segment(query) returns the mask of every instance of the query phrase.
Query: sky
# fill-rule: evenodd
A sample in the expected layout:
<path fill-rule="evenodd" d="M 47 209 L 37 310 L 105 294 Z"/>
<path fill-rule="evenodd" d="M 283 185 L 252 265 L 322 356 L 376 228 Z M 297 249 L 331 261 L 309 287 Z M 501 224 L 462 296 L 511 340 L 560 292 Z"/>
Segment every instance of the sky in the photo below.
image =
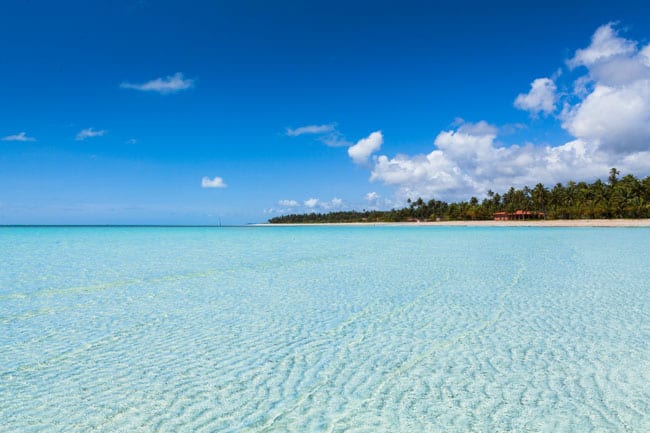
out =
<path fill-rule="evenodd" d="M 386 209 L 403 206 L 407 198 L 464 200 L 520 186 L 607 178 L 610 166 L 642 178 L 650 174 L 650 2 L 492 1 L 417 2 L 413 1 L 102 1 L 6 1 L 0 7 L 0 224 L 241 224 L 264 221 L 278 214 L 349 209 Z"/>

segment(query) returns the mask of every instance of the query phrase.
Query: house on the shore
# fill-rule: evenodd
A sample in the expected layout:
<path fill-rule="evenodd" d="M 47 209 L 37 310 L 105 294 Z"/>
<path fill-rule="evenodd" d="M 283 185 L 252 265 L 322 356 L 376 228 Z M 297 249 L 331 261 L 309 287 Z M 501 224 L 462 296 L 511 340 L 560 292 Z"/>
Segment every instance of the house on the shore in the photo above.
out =
<path fill-rule="evenodd" d="M 518 210 L 514 212 L 506 212 L 502 211 L 493 213 L 493 219 L 496 221 L 519 220 L 545 219 L 545 214 L 542 212 Z"/>

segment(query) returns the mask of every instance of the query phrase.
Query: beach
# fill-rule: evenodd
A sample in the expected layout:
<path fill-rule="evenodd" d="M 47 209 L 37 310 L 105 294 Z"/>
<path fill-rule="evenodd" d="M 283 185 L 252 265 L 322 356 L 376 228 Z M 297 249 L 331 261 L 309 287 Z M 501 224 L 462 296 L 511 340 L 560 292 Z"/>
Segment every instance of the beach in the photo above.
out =
<path fill-rule="evenodd" d="M 650 219 L 575 219 L 571 220 L 519 220 L 503 221 L 487 220 L 465 221 L 447 221 L 405 222 L 370 222 L 348 223 L 322 223 L 290 224 L 274 224 L 264 223 L 253 225 L 262 227 L 271 226 L 348 226 L 352 227 L 357 226 L 387 226 L 402 227 L 431 226 L 484 227 L 573 227 L 577 228 L 582 227 L 650 227 Z"/>

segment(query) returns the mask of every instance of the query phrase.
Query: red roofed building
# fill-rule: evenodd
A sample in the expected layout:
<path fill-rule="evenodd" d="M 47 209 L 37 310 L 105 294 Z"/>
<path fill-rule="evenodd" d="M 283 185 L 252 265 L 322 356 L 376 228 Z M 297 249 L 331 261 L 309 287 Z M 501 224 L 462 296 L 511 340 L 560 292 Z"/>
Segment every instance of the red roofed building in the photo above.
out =
<path fill-rule="evenodd" d="M 545 219 L 545 214 L 542 212 L 518 210 L 514 212 L 495 212 L 493 215 L 493 219 L 497 221 L 516 220 L 542 219 Z"/>

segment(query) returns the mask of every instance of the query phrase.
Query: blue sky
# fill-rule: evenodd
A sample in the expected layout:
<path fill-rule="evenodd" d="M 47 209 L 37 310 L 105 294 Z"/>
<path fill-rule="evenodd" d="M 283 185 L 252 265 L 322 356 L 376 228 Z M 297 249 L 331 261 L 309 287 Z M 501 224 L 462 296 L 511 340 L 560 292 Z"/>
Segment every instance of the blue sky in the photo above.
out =
<path fill-rule="evenodd" d="M 650 172 L 650 2 L 525 2 L 366 2 L 62 1 L 6 1 L 0 6 L 0 224 L 199 224 L 260 222 L 278 213 L 401 206 L 408 197 L 462 199 L 525 184 L 604 178 L 610 165 L 643 177 Z"/>

